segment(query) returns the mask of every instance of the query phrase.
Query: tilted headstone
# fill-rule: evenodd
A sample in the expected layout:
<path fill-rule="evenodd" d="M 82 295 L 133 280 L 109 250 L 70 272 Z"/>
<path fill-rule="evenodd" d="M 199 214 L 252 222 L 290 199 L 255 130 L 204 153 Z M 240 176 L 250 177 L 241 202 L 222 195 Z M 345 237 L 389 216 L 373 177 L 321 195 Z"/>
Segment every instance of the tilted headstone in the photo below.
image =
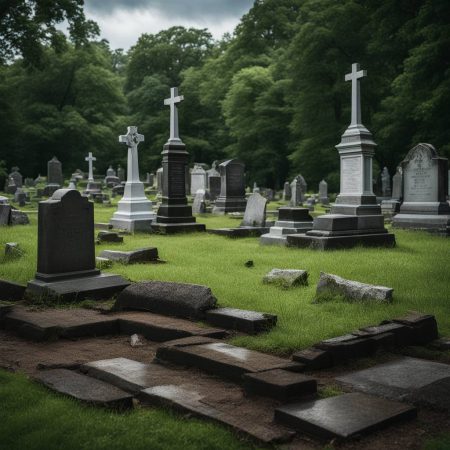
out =
<path fill-rule="evenodd" d="M 390 174 L 387 167 L 384 167 L 381 174 L 381 186 L 382 196 L 385 197 L 390 197 L 391 195 L 391 183 Z"/>
<path fill-rule="evenodd" d="M 297 175 L 294 179 L 290 185 L 291 191 L 291 196 L 290 205 L 294 207 L 297 206 L 302 205 L 305 200 L 305 196 L 307 188 L 307 184 L 302 175 Z"/>
<path fill-rule="evenodd" d="M 61 189 L 56 191 L 50 199 L 39 203 L 38 222 L 38 255 L 37 272 L 34 280 L 28 284 L 28 291 L 33 295 L 66 296 L 73 296 L 81 298 L 87 294 L 95 298 L 95 294 L 107 294 L 112 295 L 118 288 L 123 289 L 128 283 L 121 277 L 109 274 L 101 275 L 95 263 L 94 222 L 94 211 L 93 204 L 75 190 Z"/>
<path fill-rule="evenodd" d="M 137 132 L 137 127 L 133 126 L 129 126 L 126 135 L 119 136 L 119 142 L 126 144 L 128 149 L 127 180 L 125 186 L 123 198 L 119 201 L 117 210 L 110 221 L 114 228 L 122 229 L 133 232 L 136 231 L 150 231 L 152 222 L 155 220 L 155 214 L 152 210 L 152 203 L 146 196 L 144 190 L 144 186 L 139 177 L 138 144 L 144 141 L 144 136 Z"/>
<path fill-rule="evenodd" d="M 265 227 L 266 219 L 266 213 L 267 199 L 262 196 L 257 192 L 251 194 L 248 198 L 243 220 L 240 226 L 259 227 Z"/>
<path fill-rule="evenodd" d="M 206 191 L 203 189 L 199 189 L 196 193 L 193 202 L 192 206 L 192 210 L 193 214 L 201 214 L 206 213 Z"/>
<path fill-rule="evenodd" d="M 190 191 L 192 196 L 195 196 L 198 190 L 205 190 L 207 186 L 207 177 L 206 172 L 201 165 L 195 164 L 193 169 L 191 173 L 191 182 Z"/>
<path fill-rule="evenodd" d="M 245 165 L 241 161 L 232 159 L 225 162 L 219 165 L 219 168 L 221 176 L 221 191 L 219 196 L 216 201 L 213 213 L 218 214 L 224 214 L 230 212 L 244 212 L 246 207 L 245 188 Z"/>
<path fill-rule="evenodd" d="M 319 200 L 323 205 L 327 205 L 329 204 L 328 189 L 328 185 L 326 181 L 324 180 L 322 180 L 319 184 Z"/>

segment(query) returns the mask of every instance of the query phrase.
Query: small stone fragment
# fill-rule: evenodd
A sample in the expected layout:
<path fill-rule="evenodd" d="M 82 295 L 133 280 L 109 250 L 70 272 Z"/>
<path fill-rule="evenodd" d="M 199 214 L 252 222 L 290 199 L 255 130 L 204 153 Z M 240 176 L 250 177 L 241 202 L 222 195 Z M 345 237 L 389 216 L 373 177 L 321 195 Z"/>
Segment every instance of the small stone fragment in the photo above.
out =
<path fill-rule="evenodd" d="M 23 255 L 23 252 L 20 247 L 18 243 L 12 242 L 5 244 L 5 256 L 10 257 L 19 257 Z"/>
<path fill-rule="evenodd" d="M 130 338 L 130 344 L 132 348 L 142 346 L 144 345 L 143 338 L 137 334 L 133 334 Z"/>
<path fill-rule="evenodd" d="M 316 296 L 331 294 L 331 296 L 342 296 L 351 301 L 360 300 L 372 300 L 380 302 L 392 302 L 393 289 L 388 287 L 372 285 L 344 279 L 338 276 L 321 272 L 316 291 Z"/>
<path fill-rule="evenodd" d="M 11 211 L 11 225 L 25 225 L 30 224 L 29 219 L 27 214 L 21 211 L 12 208 Z"/>
<path fill-rule="evenodd" d="M 263 282 L 267 284 L 278 284 L 284 287 L 291 287 L 308 284 L 308 272 L 304 270 L 284 269 L 272 269 L 269 273 L 264 276 Z"/>

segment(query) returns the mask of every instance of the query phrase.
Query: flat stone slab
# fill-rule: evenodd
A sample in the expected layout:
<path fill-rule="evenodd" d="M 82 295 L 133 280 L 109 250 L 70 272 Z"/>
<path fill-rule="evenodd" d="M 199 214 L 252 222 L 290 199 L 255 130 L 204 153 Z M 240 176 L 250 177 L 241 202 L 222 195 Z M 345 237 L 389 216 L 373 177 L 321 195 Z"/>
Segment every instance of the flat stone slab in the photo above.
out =
<path fill-rule="evenodd" d="M 376 346 L 373 340 L 363 337 L 359 337 L 352 334 L 348 334 L 334 338 L 328 339 L 314 345 L 315 348 L 326 351 L 330 353 L 334 364 L 338 364 L 342 362 L 350 359 L 370 356 L 376 350 Z"/>
<path fill-rule="evenodd" d="M 218 308 L 209 310 L 206 313 L 206 321 L 215 326 L 241 331 L 250 334 L 255 334 L 269 330 L 275 326 L 277 321 L 277 316 L 271 314 L 232 308 Z"/>
<path fill-rule="evenodd" d="M 35 297 L 40 297 L 57 298 L 69 301 L 87 299 L 107 299 L 126 288 L 130 283 L 121 276 L 107 273 L 102 274 L 90 277 L 83 277 L 51 282 L 46 282 L 36 279 L 28 283 L 26 292 Z"/>
<path fill-rule="evenodd" d="M 207 229 L 208 233 L 224 236 L 232 238 L 258 237 L 269 232 L 270 228 L 269 225 L 265 227 L 247 227 L 229 228 L 211 229 Z"/>
<path fill-rule="evenodd" d="M 205 311 L 214 307 L 216 303 L 216 299 L 213 295 L 210 289 L 206 286 L 182 283 L 154 281 L 142 282 L 134 283 L 121 292 L 114 306 L 114 310 L 144 310 L 159 314 L 174 316 L 185 318 L 192 318 L 199 319 L 204 318 Z"/>
<path fill-rule="evenodd" d="M 380 233 L 378 234 L 358 234 L 347 236 L 334 236 L 328 237 L 314 236 L 310 236 L 303 234 L 287 236 L 287 246 L 291 247 L 306 248 L 310 248 L 316 250 L 331 250 L 347 248 L 353 248 L 357 246 L 374 247 L 395 247 L 396 243 L 394 234 L 388 233 Z"/>
<path fill-rule="evenodd" d="M 382 364 L 366 369 L 348 374 L 337 378 L 337 381 L 350 385 L 357 390 L 394 399 L 424 402 L 426 399 L 424 393 L 433 390 L 431 385 L 434 383 L 442 383 L 448 385 L 448 381 L 443 381 L 450 379 L 450 365 L 415 358 L 403 357 L 394 361 Z M 429 404 L 437 403 L 430 396 Z M 450 396 L 446 396 L 448 401 Z M 449 403 L 446 407 L 450 407 Z"/>
<path fill-rule="evenodd" d="M 128 251 L 103 250 L 99 256 L 110 260 L 119 262 L 126 265 L 131 264 L 144 263 L 149 262 L 153 262 L 158 261 L 158 252 L 157 248 L 144 248 L 136 250 Z"/>
<path fill-rule="evenodd" d="M 156 358 L 177 364 L 191 367 L 195 367 L 205 371 L 219 376 L 240 382 L 244 373 L 254 373 L 277 369 L 284 369 L 296 372 L 302 371 L 304 366 L 300 364 L 278 357 L 231 345 L 215 340 L 206 338 L 199 341 L 198 337 L 182 339 L 164 344 L 157 349 Z"/>
<path fill-rule="evenodd" d="M 276 409 L 275 416 L 276 421 L 323 440 L 327 440 L 335 438 L 346 439 L 362 434 L 366 434 L 373 431 L 387 426 L 397 421 L 416 418 L 417 412 L 414 407 L 400 403 L 360 393 L 350 393 L 338 396 L 302 403 L 289 404 Z"/>
<path fill-rule="evenodd" d="M 127 409 L 132 408 L 133 404 L 131 395 L 124 391 L 116 387 L 99 380 L 90 377 L 71 370 L 63 369 L 53 369 L 40 372 L 36 377 L 37 380 L 52 390 L 62 394 L 67 395 L 81 401 L 100 406 L 104 406 L 116 409 Z"/>
<path fill-rule="evenodd" d="M 335 296 L 339 295 L 350 301 L 359 300 L 371 300 L 381 302 L 392 302 L 393 289 L 387 287 L 368 284 L 345 279 L 338 276 L 321 272 L 315 295 L 330 295 Z"/>
<path fill-rule="evenodd" d="M 273 269 L 263 277 L 263 282 L 267 284 L 276 284 L 280 285 L 284 287 L 290 287 L 308 284 L 308 272 L 304 270 L 286 269 Z"/>
<path fill-rule="evenodd" d="M 97 239 L 101 242 L 115 242 L 122 243 L 123 241 L 123 236 L 120 236 L 117 232 L 107 231 L 100 231 L 97 236 Z"/>
<path fill-rule="evenodd" d="M 306 370 L 316 370 L 325 369 L 333 366 L 333 360 L 331 352 L 312 347 L 308 349 L 302 350 L 297 352 L 292 355 L 292 359 L 297 362 L 301 363 L 305 365 Z"/>
<path fill-rule="evenodd" d="M 317 382 L 314 378 L 298 373 L 288 371 L 281 369 L 276 369 L 258 373 L 252 373 L 244 374 L 244 388 L 248 393 L 271 397 L 284 402 L 291 401 L 296 398 L 314 395 L 317 391 Z"/>

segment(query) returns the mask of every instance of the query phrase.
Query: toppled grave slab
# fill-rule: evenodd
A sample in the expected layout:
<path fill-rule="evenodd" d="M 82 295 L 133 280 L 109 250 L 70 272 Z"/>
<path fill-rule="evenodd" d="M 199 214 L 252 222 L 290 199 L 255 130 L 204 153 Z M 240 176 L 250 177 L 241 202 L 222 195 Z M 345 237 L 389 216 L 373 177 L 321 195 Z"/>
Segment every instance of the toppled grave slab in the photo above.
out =
<path fill-rule="evenodd" d="M 436 395 L 441 391 L 443 386 L 449 386 L 450 372 L 450 365 L 415 358 L 403 357 L 397 360 L 377 365 L 373 367 L 348 374 L 337 378 L 338 381 L 351 386 L 355 389 L 375 395 L 380 395 L 389 398 L 429 404 L 444 407 L 445 400 L 439 401 L 439 395 Z M 446 408 L 450 408 L 450 403 L 447 403 Z M 447 395 L 447 402 L 449 401 L 450 395 Z"/>
<path fill-rule="evenodd" d="M 185 318 L 202 319 L 205 315 L 205 311 L 214 308 L 217 300 L 213 295 L 210 288 L 206 286 L 171 282 L 149 281 L 147 282 L 140 282 L 132 284 L 121 292 L 114 306 L 114 310 L 138 310 L 149 311 L 154 313 Z"/>
<path fill-rule="evenodd" d="M 119 233 L 115 232 L 107 231 L 100 231 L 97 236 L 97 238 L 100 243 L 105 242 L 115 242 L 122 243 L 123 241 L 123 236 L 120 236 Z"/>
<path fill-rule="evenodd" d="M 74 339 L 82 337 L 121 334 L 131 335 L 137 333 L 149 339 L 160 342 L 196 335 L 220 338 L 227 336 L 227 331 L 220 329 L 200 326 L 190 321 L 144 312 L 125 312 L 114 314 L 103 314 L 97 311 L 81 309 L 49 309 L 37 311 L 28 310 L 23 307 L 15 307 L 0 317 L 0 325 L 7 330 L 15 331 L 22 337 L 37 341 L 54 340 L 61 338 Z"/>
<path fill-rule="evenodd" d="M 359 393 L 350 393 L 334 397 L 301 403 L 289 404 L 275 409 L 275 420 L 280 423 L 323 440 L 335 438 L 347 439 L 360 434 L 364 434 L 387 426 L 397 421 L 416 418 L 417 410 L 411 406 Z"/>
<path fill-rule="evenodd" d="M 382 302 L 392 302 L 393 289 L 388 287 L 372 285 L 344 279 L 338 276 L 321 272 L 315 295 L 320 296 L 328 295 L 331 296 L 342 296 L 349 300 L 372 300 Z"/>
<path fill-rule="evenodd" d="M 284 287 L 290 287 L 308 284 L 308 272 L 304 270 L 284 269 L 272 269 L 269 273 L 264 276 L 263 282 L 267 284 L 276 284 L 280 285 Z"/>
<path fill-rule="evenodd" d="M 26 286 L 21 285 L 16 283 L 5 280 L 0 280 L 0 300 L 7 300 L 11 301 L 22 300 L 26 289 Z"/>
<path fill-rule="evenodd" d="M 98 255 L 103 258 L 106 258 L 112 261 L 116 261 L 126 265 L 131 264 L 143 263 L 150 262 L 154 262 L 158 261 L 158 248 L 143 248 L 138 250 L 128 251 L 104 250 Z"/>
<path fill-rule="evenodd" d="M 293 433 L 283 427 L 273 423 L 273 412 L 275 404 L 273 400 L 259 397 L 250 399 L 245 396 L 243 391 L 239 386 L 197 371 L 173 366 L 168 367 L 153 363 L 143 363 L 124 358 L 113 359 L 90 362 L 81 366 L 80 370 L 90 376 L 111 384 L 135 395 L 144 405 L 148 404 L 167 407 L 221 423 L 231 427 L 239 433 L 256 439 L 261 442 L 266 443 L 284 442 L 292 438 Z M 203 342 L 204 338 L 195 338 Z"/>
<path fill-rule="evenodd" d="M 36 377 L 37 380 L 56 392 L 72 397 L 78 400 L 99 406 L 104 406 L 120 410 L 132 408 L 133 404 L 131 395 L 124 391 L 114 386 L 71 370 L 63 369 L 53 369 L 40 372 Z"/>
<path fill-rule="evenodd" d="M 359 358 L 368 356 L 374 353 L 376 348 L 373 341 L 369 339 L 359 337 L 352 334 L 341 336 L 325 340 L 313 346 L 319 349 L 330 353 L 334 364 L 338 364 L 353 358 Z"/>
<path fill-rule="evenodd" d="M 187 338 L 169 342 L 158 347 L 156 355 L 157 360 L 167 361 L 173 363 L 190 367 L 195 367 L 210 373 L 240 382 L 244 373 L 254 373 L 277 369 L 284 369 L 296 372 L 302 371 L 304 366 L 300 364 L 278 357 L 231 345 L 213 339 L 193 337 L 195 338 Z"/>
<path fill-rule="evenodd" d="M 433 315 L 422 314 L 416 311 L 409 311 L 406 315 L 392 320 L 393 322 L 405 325 L 413 329 L 413 337 L 414 343 L 418 344 L 422 344 L 427 343 L 435 339 L 437 339 L 439 334 L 436 320 Z"/>
<path fill-rule="evenodd" d="M 317 380 L 302 374 L 280 369 L 276 369 L 258 373 L 248 373 L 243 375 L 244 383 L 244 387 L 247 393 L 268 396 L 284 402 L 292 400 L 301 397 L 314 395 L 317 391 Z"/>
<path fill-rule="evenodd" d="M 269 330 L 275 326 L 277 322 L 277 316 L 270 314 L 232 308 L 218 308 L 206 311 L 206 318 L 207 322 L 215 326 L 236 330 L 250 334 L 255 334 Z"/>

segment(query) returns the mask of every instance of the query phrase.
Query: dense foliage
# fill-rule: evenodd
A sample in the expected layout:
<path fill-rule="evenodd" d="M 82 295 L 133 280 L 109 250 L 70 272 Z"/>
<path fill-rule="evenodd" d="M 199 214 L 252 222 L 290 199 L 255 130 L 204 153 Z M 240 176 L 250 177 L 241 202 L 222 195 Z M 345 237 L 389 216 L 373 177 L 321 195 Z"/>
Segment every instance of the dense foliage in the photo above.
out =
<path fill-rule="evenodd" d="M 193 162 L 210 162 L 236 156 L 246 162 L 248 183 L 279 188 L 296 174 L 301 172 L 313 190 L 321 178 L 328 179 L 332 191 L 338 188 L 338 155 L 334 147 L 350 120 L 350 85 L 343 81 L 353 62 L 360 62 L 369 75 L 362 82 L 363 122 L 372 132 L 377 143 L 376 167 L 387 166 L 392 174 L 410 147 L 420 141 L 431 142 L 443 156 L 450 156 L 450 5 L 449 0 L 386 0 L 382 2 L 363 0 L 256 0 L 252 9 L 243 17 L 234 34 L 216 43 L 207 30 L 174 27 L 156 34 L 143 34 L 129 52 L 110 49 L 107 42 L 95 40 L 95 25 L 84 20 L 80 0 L 65 0 L 51 3 L 36 1 L 39 11 L 33 15 L 25 9 L 31 2 L 6 2 L 0 11 L 0 33 L 3 51 L 0 57 L 0 121 L 5 142 L 0 151 L 0 160 L 5 160 L 7 168 L 17 164 L 27 176 L 45 173 L 45 162 L 54 154 L 60 158 L 67 173 L 83 166 L 84 155 L 90 150 L 98 156 L 97 169 L 103 172 L 110 163 L 125 162 L 125 151 L 117 143 L 117 137 L 133 122 L 146 137 L 141 153 L 142 171 L 155 171 L 160 164 L 160 152 L 168 133 L 168 109 L 162 104 L 172 85 L 179 85 L 185 100 L 180 107 L 180 130 Z M 70 41 L 54 30 L 55 23 L 65 18 L 73 25 Z M 33 32 L 35 37 L 32 48 L 26 45 Z M 13 61 L 10 55 L 23 55 Z"/>

